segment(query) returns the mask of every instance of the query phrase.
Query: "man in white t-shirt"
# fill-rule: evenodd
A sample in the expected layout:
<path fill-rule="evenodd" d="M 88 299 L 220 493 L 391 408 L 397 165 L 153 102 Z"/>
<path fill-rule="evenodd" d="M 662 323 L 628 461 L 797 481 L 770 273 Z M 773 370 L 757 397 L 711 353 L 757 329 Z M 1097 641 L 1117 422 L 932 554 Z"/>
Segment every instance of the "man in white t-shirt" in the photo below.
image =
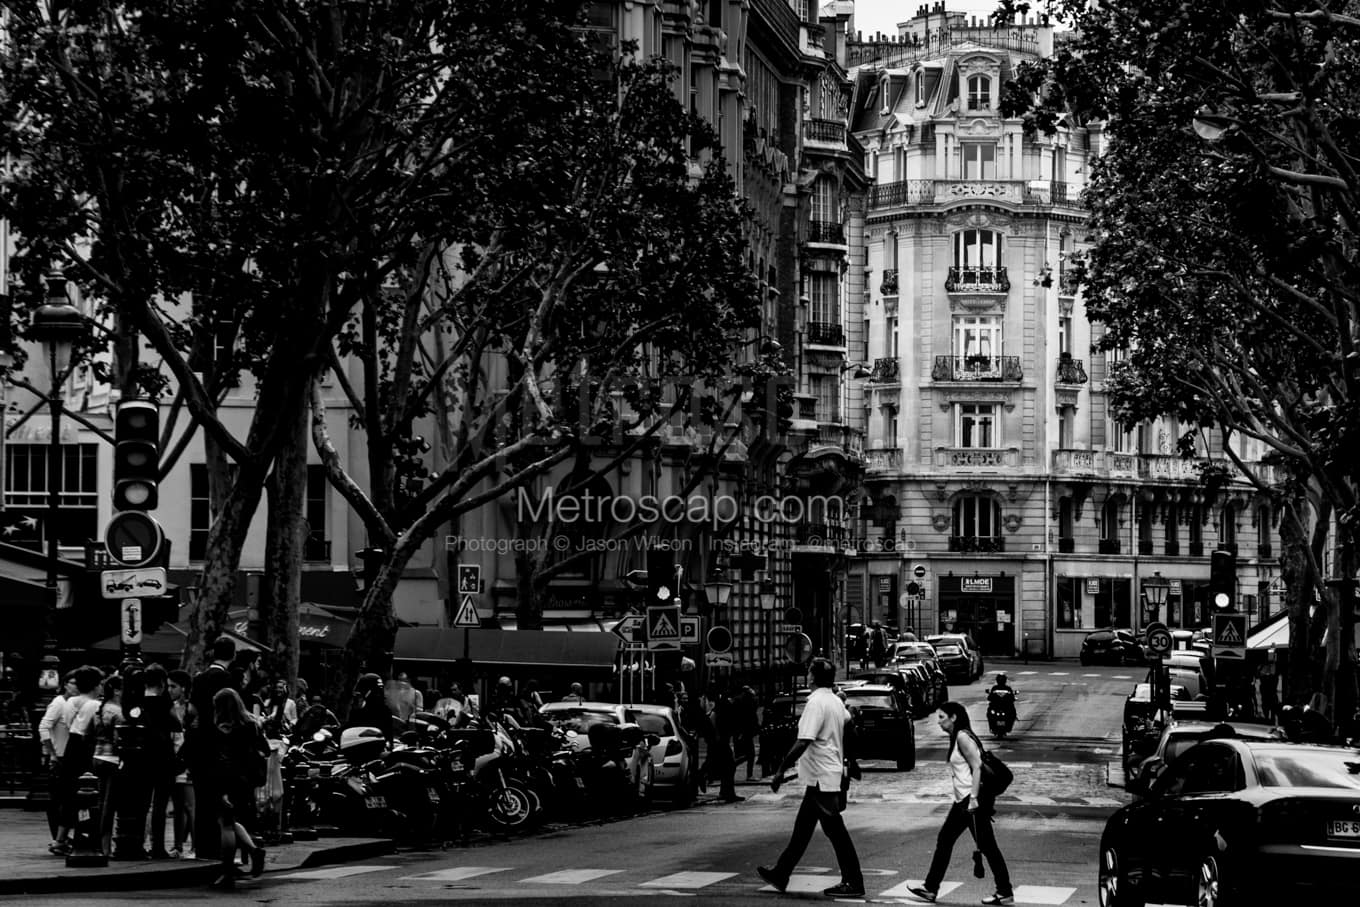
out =
<path fill-rule="evenodd" d="M 758 874 L 778 891 L 783 892 L 794 869 L 806 850 L 818 822 L 834 847 L 841 874 L 841 883 L 822 892 L 827 896 L 856 898 L 864 895 L 863 875 L 856 851 L 843 819 L 842 780 L 845 759 L 844 732 L 849 713 L 833 689 L 835 667 L 829 660 L 818 658 L 811 663 L 810 672 L 812 689 L 799 722 L 797 739 L 775 773 L 770 785 L 776 793 L 781 786 L 783 773 L 796 762 L 799 780 L 805 784 L 804 798 L 797 814 L 790 841 L 773 868 L 757 867 Z"/>

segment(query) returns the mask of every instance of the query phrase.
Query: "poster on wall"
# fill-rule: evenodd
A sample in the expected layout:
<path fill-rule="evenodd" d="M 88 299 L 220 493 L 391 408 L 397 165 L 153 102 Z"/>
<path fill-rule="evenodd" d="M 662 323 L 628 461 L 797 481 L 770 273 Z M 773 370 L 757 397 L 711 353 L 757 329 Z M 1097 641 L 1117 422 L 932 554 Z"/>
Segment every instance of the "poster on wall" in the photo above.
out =
<path fill-rule="evenodd" d="M 1100 582 L 1099 578 L 1085 578 L 1085 594 L 1094 596 L 1099 594 L 1100 590 Z"/>

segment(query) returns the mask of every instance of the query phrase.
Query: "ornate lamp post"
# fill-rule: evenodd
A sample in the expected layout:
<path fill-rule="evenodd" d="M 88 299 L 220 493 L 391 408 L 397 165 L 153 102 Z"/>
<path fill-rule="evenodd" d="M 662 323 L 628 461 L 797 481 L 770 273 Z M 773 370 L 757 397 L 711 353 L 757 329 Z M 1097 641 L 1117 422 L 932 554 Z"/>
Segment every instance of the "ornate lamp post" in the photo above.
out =
<path fill-rule="evenodd" d="M 1143 593 L 1147 601 L 1147 611 L 1151 612 L 1153 620 L 1160 620 L 1167 600 L 1170 586 L 1169 580 L 1163 577 L 1160 572 L 1156 572 L 1153 577 L 1145 577 L 1142 581 Z M 1149 622 L 1145 613 L 1145 624 Z"/>

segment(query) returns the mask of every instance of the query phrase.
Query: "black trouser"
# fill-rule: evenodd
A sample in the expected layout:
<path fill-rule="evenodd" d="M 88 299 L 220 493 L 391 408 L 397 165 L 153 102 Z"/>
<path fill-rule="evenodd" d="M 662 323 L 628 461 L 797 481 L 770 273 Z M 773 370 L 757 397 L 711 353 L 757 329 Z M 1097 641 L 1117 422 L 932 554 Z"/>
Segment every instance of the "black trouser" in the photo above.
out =
<path fill-rule="evenodd" d="M 992 823 L 993 808 L 984 801 L 975 813 L 968 812 L 969 797 L 953 804 L 938 834 L 935 850 L 923 887 L 937 892 L 949 866 L 954 844 L 966 829 L 974 834 L 977 847 L 985 857 L 995 880 L 997 893 L 1006 896 L 1013 894 L 1011 881 L 1006 864 L 996 840 Z"/>
<path fill-rule="evenodd" d="M 60 766 L 60 759 L 54 755 L 49 762 L 47 768 L 49 797 L 47 815 L 51 838 L 55 841 L 58 836 L 58 830 L 63 824 L 62 820 L 65 810 L 65 804 L 66 788 Z"/>
<path fill-rule="evenodd" d="M 822 792 L 816 784 L 808 786 L 796 817 L 791 837 L 773 870 L 781 878 L 788 878 L 805 852 L 818 822 L 834 848 L 841 874 L 841 882 L 859 889 L 863 889 L 863 875 L 856 851 L 842 817 L 843 802 L 839 791 Z"/>
<path fill-rule="evenodd" d="M 125 760 L 118 776 L 115 804 L 116 814 L 113 843 L 114 855 L 129 858 L 137 858 L 143 856 L 148 812 L 152 804 L 153 782 L 149 767 L 143 759 L 134 757 Z"/>
<path fill-rule="evenodd" d="M 150 822 L 151 854 L 158 855 L 166 852 L 165 841 L 165 830 L 169 805 L 178 788 L 175 769 L 172 767 L 153 770 L 151 776 L 151 817 Z M 179 849 L 182 845 L 184 797 L 179 795 L 176 805 L 174 848 Z"/>
<path fill-rule="evenodd" d="M 195 855 L 198 859 L 209 860 L 218 860 L 220 846 L 220 832 L 218 818 L 219 801 L 222 793 L 216 784 L 208 779 L 210 774 L 209 767 L 193 769 L 191 775 L 195 801 L 194 824 L 192 831 Z"/>

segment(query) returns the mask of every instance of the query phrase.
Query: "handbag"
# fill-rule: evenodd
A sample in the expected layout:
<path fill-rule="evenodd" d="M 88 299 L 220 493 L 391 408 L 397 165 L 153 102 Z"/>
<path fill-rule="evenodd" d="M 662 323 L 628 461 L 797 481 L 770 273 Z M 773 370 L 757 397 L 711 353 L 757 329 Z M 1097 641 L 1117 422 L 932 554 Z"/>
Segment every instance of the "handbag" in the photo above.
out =
<path fill-rule="evenodd" d="M 985 749 L 975 734 L 973 736 L 981 754 L 981 763 L 982 777 L 980 787 L 980 799 L 987 800 L 994 800 L 1008 788 L 1013 781 L 1014 777 L 1012 770 L 993 753 Z"/>

